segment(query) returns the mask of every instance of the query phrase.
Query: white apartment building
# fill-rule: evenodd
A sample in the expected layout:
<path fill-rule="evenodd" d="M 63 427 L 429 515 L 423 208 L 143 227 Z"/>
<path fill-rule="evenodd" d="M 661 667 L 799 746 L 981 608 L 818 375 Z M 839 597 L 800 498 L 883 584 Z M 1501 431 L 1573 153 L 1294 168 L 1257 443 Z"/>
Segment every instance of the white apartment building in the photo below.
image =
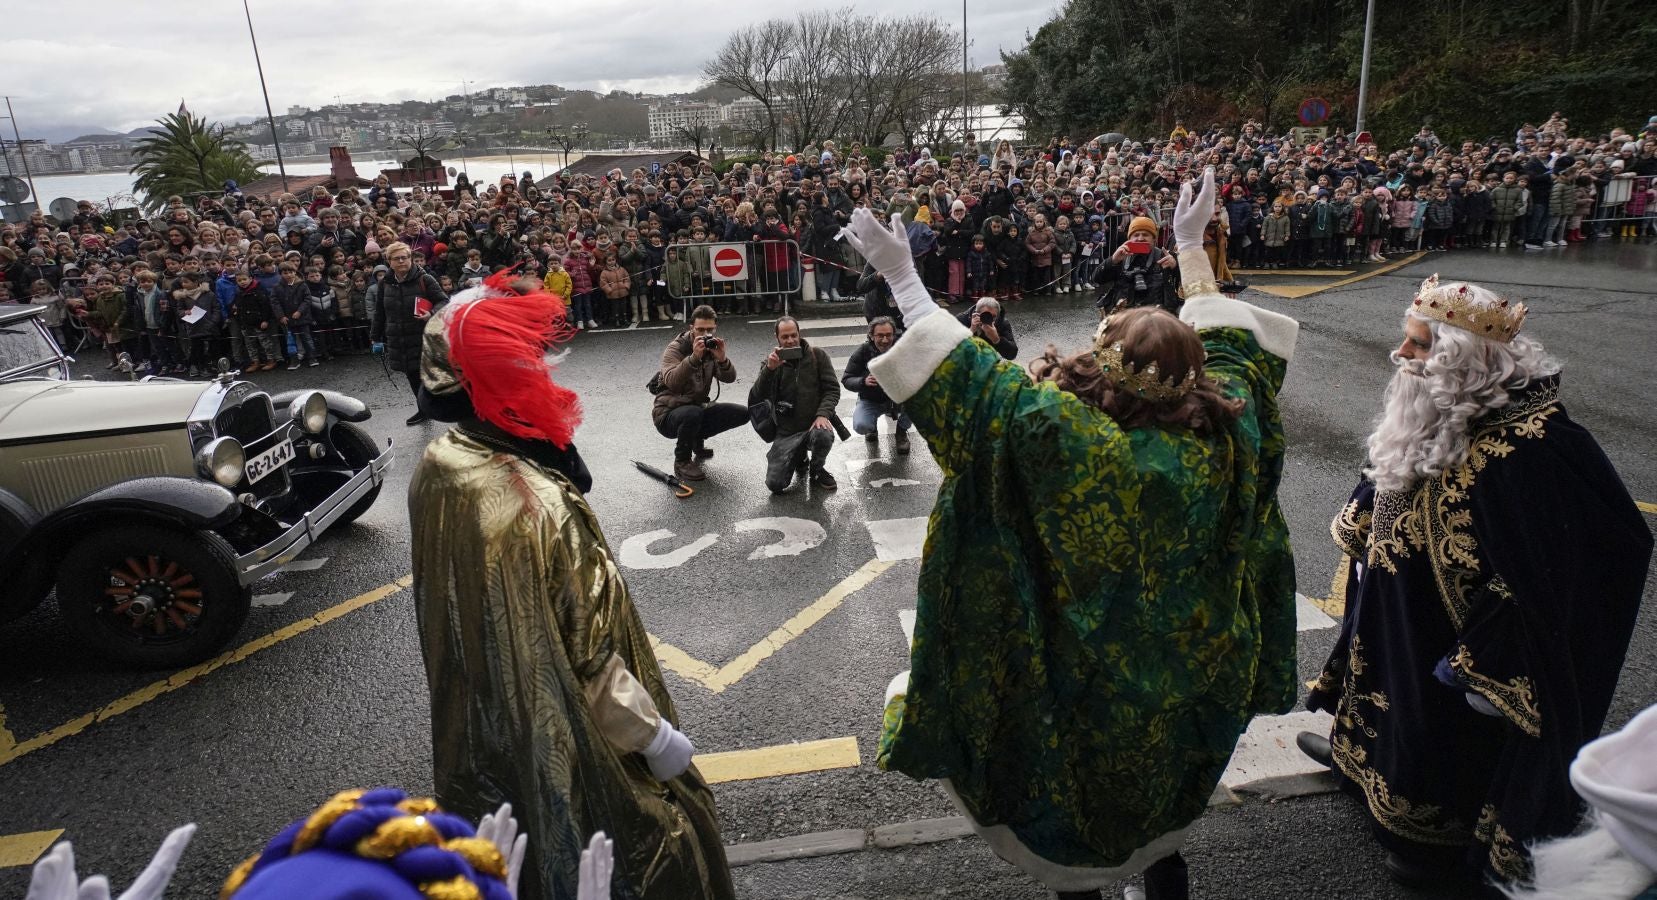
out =
<path fill-rule="evenodd" d="M 713 104 L 701 103 L 680 103 L 650 106 L 647 115 L 650 141 L 670 141 L 678 128 L 702 125 L 712 129 L 721 125 L 721 108 Z"/>

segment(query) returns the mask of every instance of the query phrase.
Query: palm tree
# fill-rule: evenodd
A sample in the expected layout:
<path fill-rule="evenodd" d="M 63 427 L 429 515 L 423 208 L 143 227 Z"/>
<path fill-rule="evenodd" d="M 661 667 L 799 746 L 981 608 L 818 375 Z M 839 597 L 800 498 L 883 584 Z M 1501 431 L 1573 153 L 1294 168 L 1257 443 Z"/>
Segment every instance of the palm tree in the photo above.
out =
<path fill-rule="evenodd" d="M 150 211 L 161 209 L 168 196 L 218 192 L 227 180 L 246 182 L 260 177 L 258 165 L 248 153 L 243 143 L 226 137 L 222 128 L 210 128 L 205 121 L 184 111 L 159 120 L 148 136 L 137 141 L 134 153 L 135 163 L 130 172 L 135 175 L 134 186 L 143 197 L 143 206 Z"/>

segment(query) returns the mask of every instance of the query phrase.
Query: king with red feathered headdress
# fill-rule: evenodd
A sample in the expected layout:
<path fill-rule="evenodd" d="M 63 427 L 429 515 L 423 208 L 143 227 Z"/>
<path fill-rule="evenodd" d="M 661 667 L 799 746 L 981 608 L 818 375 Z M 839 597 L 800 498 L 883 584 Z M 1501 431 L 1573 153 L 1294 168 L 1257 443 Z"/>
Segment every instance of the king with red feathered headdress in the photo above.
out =
<path fill-rule="evenodd" d="M 522 291 L 503 273 L 441 307 L 426 327 L 421 365 L 421 410 L 455 426 L 428 446 L 411 480 L 409 500 L 417 619 L 431 694 L 436 792 L 443 807 L 473 817 L 511 801 L 530 839 L 519 892 L 523 898 L 575 896 L 581 850 L 592 833 L 603 829 L 615 842 L 614 879 L 623 895 L 651 898 L 731 898 L 733 894 L 709 787 L 691 763 L 693 746 L 683 734 L 649 642 L 585 494 L 592 484 L 573 442 L 581 408 L 576 393 L 552 381 L 551 349 L 568 334 L 563 301 L 526 281 Z"/>

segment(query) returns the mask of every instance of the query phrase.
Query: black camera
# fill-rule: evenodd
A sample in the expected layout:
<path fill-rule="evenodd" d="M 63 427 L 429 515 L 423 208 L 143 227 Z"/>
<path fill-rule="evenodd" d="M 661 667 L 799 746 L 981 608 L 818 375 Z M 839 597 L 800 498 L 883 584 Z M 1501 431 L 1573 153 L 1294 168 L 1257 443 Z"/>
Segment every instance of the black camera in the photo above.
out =
<path fill-rule="evenodd" d="M 699 338 L 701 346 L 706 350 L 712 351 L 717 346 L 719 339 L 713 335 L 704 335 Z"/>
<path fill-rule="evenodd" d="M 1145 293 L 1149 290 L 1147 280 L 1144 274 L 1136 271 L 1133 275 L 1134 281 L 1134 290 L 1136 294 L 1141 294 Z"/>
<path fill-rule="evenodd" d="M 978 314 L 978 320 L 981 325 L 994 325 L 996 318 L 996 314 L 988 311 L 983 311 Z"/>

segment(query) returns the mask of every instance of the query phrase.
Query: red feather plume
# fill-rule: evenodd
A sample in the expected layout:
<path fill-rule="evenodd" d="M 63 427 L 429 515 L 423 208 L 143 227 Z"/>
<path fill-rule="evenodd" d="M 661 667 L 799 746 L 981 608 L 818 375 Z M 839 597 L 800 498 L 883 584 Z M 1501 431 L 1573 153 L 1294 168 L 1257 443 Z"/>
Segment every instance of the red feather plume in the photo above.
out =
<path fill-rule="evenodd" d="M 473 301 L 453 313 L 449 327 L 450 361 L 479 418 L 519 438 L 548 441 L 562 449 L 568 447 L 581 420 L 581 405 L 575 392 L 552 381 L 552 364 L 545 358 L 548 348 L 570 337 L 563 299 L 540 289 L 521 294 L 510 284 L 513 274 L 509 269 L 488 278 L 484 286 L 506 294 Z"/>

